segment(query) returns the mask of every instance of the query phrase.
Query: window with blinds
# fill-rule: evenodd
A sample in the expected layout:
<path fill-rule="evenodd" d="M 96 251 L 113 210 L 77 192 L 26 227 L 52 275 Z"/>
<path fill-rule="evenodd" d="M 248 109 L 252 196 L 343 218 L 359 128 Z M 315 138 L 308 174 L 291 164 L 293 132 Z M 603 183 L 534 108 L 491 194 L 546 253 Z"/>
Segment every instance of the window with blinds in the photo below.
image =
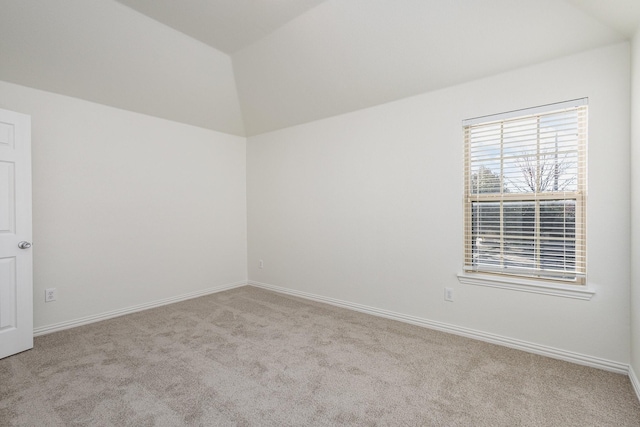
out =
<path fill-rule="evenodd" d="M 586 192 L 587 98 L 578 100 L 464 121 L 465 155 L 465 198 L 464 204 L 465 226 L 464 271 L 518 276 L 567 283 L 584 284 L 586 272 Z"/>

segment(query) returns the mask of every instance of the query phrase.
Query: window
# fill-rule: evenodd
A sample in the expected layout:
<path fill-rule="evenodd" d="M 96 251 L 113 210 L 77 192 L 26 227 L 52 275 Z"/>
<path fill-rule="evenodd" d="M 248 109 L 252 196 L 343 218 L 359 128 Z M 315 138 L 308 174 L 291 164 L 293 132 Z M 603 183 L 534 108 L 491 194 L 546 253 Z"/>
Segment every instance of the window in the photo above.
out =
<path fill-rule="evenodd" d="M 468 273 L 483 273 L 564 284 L 584 284 L 586 273 L 586 198 L 587 98 L 568 102 L 464 121 L 465 155 L 465 188 L 464 209 L 465 221 L 464 270 Z"/>

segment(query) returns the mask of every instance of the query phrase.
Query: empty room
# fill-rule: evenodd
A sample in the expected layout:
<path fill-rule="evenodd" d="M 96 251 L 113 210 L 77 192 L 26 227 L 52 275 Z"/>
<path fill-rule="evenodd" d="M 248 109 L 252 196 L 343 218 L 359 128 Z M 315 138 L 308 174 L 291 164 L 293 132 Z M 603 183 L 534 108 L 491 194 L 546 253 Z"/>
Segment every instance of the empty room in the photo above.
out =
<path fill-rule="evenodd" d="M 640 426 L 640 1 L 629 0 L 0 0 L 0 426 L 180 426 L 191 425 L 296 426 L 373 425 L 434 426 Z"/>

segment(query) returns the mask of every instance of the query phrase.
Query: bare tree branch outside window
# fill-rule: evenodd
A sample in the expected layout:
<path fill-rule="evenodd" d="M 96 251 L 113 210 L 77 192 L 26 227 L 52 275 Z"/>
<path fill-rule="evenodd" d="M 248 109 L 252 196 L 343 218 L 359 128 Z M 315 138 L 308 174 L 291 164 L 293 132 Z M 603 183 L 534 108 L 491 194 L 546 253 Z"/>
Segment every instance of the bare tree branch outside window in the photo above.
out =
<path fill-rule="evenodd" d="M 523 156 L 517 161 L 517 165 L 522 174 L 523 181 L 506 178 L 509 184 L 513 186 L 518 192 L 530 192 L 539 193 L 549 191 L 564 191 L 577 182 L 575 173 L 566 174 L 569 170 L 575 168 L 575 162 L 569 153 L 559 154 L 557 146 L 558 142 L 556 136 L 556 149 L 549 153 L 542 153 L 538 155 L 527 155 Z"/>

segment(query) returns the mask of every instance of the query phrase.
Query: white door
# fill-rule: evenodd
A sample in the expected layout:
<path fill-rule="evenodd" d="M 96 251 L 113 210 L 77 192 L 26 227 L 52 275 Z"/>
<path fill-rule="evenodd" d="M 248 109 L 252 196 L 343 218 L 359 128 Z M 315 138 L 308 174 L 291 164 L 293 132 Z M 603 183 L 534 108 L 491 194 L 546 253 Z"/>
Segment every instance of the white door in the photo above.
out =
<path fill-rule="evenodd" d="M 31 213 L 31 159 L 30 155 L 31 137 L 31 125 L 30 116 L 0 109 L 0 359 L 5 357 L 29 349 L 33 347 L 33 307 L 31 238 L 32 234 Z"/>

